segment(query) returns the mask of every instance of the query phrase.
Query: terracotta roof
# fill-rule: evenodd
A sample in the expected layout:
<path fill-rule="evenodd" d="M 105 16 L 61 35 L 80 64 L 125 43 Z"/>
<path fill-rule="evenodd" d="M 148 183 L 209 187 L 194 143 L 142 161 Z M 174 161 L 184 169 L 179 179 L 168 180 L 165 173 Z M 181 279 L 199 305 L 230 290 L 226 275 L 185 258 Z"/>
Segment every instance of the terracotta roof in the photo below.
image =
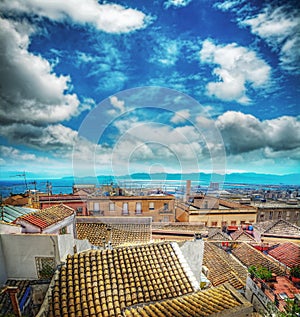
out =
<path fill-rule="evenodd" d="M 284 264 L 289 267 L 300 265 L 300 246 L 290 242 L 286 242 L 288 243 L 284 243 L 269 251 L 268 250 L 268 254 L 280 262 Z"/>
<path fill-rule="evenodd" d="M 232 240 L 241 241 L 255 241 L 254 237 L 249 234 L 243 230 L 241 229 L 239 230 L 238 230 L 232 233 L 231 236 Z"/>
<path fill-rule="evenodd" d="M 208 240 L 212 240 L 227 241 L 232 240 L 230 236 L 230 235 L 227 234 L 223 232 L 219 229 L 215 229 L 209 233 L 208 236 Z"/>
<path fill-rule="evenodd" d="M 196 292 L 196 293 L 162 301 L 128 309 L 125 310 L 124 315 L 127 317 L 143 316 L 144 317 L 151 317 L 155 316 L 160 317 L 170 316 L 175 317 L 198 317 L 211 316 L 217 314 L 221 316 L 229 316 L 231 311 L 236 315 L 240 312 L 239 316 L 243 316 L 247 313 L 240 310 L 247 308 L 252 312 L 252 304 L 244 299 L 241 299 L 241 295 L 227 284 L 219 286 L 203 291 Z"/>
<path fill-rule="evenodd" d="M 240 264 L 229 254 L 212 243 L 205 241 L 204 247 L 204 251 L 203 264 L 208 268 L 209 272 L 207 277 L 211 282 L 215 286 L 216 286 L 225 282 L 229 282 L 233 287 L 237 289 L 241 289 L 245 287 L 247 275 L 247 269 Z"/>
<path fill-rule="evenodd" d="M 237 247 L 232 250 L 232 254 L 238 258 L 244 265 L 248 267 L 252 265 L 258 266 L 262 266 L 267 268 L 277 275 L 284 275 L 284 271 L 283 270 L 279 265 L 279 264 L 274 261 L 269 257 L 265 255 L 261 252 L 257 250 L 253 247 L 247 244 L 242 242 Z"/>
<path fill-rule="evenodd" d="M 44 229 L 49 226 L 58 222 L 74 214 L 74 210 L 71 208 L 62 204 L 58 205 L 52 206 L 51 207 L 43 209 L 33 213 L 25 215 L 19 218 L 18 219 L 26 221 L 42 229 Z"/>
<path fill-rule="evenodd" d="M 151 239 L 151 228 L 150 224 L 116 224 L 94 223 L 76 223 L 77 235 L 78 239 L 87 239 L 92 245 L 99 246 L 103 246 L 103 238 L 107 243 L 111 237 L 112 246 L 116 246 L 128 243 L 134 244 L 137 243 L 149 243 Z M 109 226 L 111 230 L 108 231 Z"/>
<path fill-rule="evenodd" d="M 94 250 L 67 257 L 65 266 L 62 267 L 56 278 L 52 292 L 49 310 L 49 316 L 120 316 L 121 310 L 132 305 L 171 298 L 194 292 L 196 288 L 196 280 L 191 278 L 192 274 L 181 262 L 182 254 L 177 243 L 162 243 L 118 248 L 111 250 Z"/>

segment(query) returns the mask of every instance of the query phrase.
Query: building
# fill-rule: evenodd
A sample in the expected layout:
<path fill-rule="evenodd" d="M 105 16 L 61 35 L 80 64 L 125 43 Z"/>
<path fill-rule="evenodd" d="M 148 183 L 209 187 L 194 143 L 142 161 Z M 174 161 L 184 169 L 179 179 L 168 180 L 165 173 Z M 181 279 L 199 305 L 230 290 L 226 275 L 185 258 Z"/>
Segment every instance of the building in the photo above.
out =
<path fill-rule="evenodd" d="M 201 222 L 208 227 L 219 227 L 219 228 L 231 226 L 239 226 L 245 224 L 254 223 L 256 220 L 257 211 L 255 207 L 241 204 L 234 202 L 210 196 L 202 195 L 192 196 L 188 199 L 188 203 L 178 203 L 176 207 L 176 218 L 180 221 L 188 219 L 189 222 Z"/>
<path fill-rule="evenodd" d="M 69 207 L 64 205 L 60 204 L 28 214 L 22 216 L 16 219 L 15 224 L 22 226 L 22 233 L 37 233 L 60 234 L 65 234 L 69 233 L 73 236 L 76 236 L 75 220 L 75 211 Z"/>
<path fill-rule="evenodd" d="M 81 190 L 73 194 L 66 195 L 68 194 L 48 195 L 40 196 L 39 199 L 40 208 L 42 209 L 61 204 L 63 204 L 75 210 L 76 214 L 79 215 L 87 215 L 87 204 L 86 202 L 88 193 L 82 190 Z"/>
<path fill-rule="evenodd" d="M 253 225 L 254 231 L 253 229 L 253 234 L 257 241 L 274 244 L 278 244 L 278 242 L 293 242 L 300 245 L 300 227 L 290 223 L 287 221 L 282 219 L 278 219 L 280 220 L 272 221 L 260 222 Z"/>
<path fill-rule="evenodd" d="M 254 201 L 250 204 L 257 209 L 257 222 L 274 221 L 281 219 L 285 220 L 293 224 L 300 226 L 300 207 L 299 203 L 295 200 L 291 201 L 268 201 L 264 202 L 258 201 Z"/>
<path fill-rule="evenodd" d="M 87 197 L 87 211 L 88 215 L 97 216 L 108 216 L 110 217 L 115 216 L 119 217 L 126 216 L 140 216 L 151 217 L 154 222 L 175 222 L 174 212 L 175 202 L 175 197 L 171 195 L 165 195 L 161 194 L 159 195 L 137 196 L 93 196 L 91 195 Z"/>

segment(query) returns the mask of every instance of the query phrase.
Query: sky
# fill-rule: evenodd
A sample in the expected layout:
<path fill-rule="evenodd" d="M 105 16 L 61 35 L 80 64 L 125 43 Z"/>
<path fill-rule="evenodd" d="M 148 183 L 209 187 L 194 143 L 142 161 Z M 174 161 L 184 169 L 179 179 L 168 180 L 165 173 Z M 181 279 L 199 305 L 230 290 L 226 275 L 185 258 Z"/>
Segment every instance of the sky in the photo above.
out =
<path fill-rule="evenodd" d="M 123 175 L 139 172 L 157 172 L 180 173 L 196 172 L 219 173 L 247 172 L 281 174 L 299 173 L 300 152 L 300 76 L 300 5 L 298 1 L 265 1 L 233 0 L 221 1 L 203 0 L 127 1 L 65 0 L 1 0 L 0 5 L 0 120 L 0 179 L 22 172 L 41 178 L 54 178 L 62 176 Z"/>

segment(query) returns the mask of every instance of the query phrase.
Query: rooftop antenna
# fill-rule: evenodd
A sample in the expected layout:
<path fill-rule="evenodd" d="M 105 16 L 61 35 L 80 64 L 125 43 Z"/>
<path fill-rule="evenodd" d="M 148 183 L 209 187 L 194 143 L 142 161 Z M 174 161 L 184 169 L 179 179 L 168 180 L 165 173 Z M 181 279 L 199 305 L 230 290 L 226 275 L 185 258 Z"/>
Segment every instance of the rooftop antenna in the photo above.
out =
<path fill-rule="evenodd" d="M 24 170 L 22 174 L 14 175 L 17 177 L 24 177 L 24 181 L 26 189 L 27 192 L 28 190 L 28 186 L 26 178 L 26 173 Z"/>

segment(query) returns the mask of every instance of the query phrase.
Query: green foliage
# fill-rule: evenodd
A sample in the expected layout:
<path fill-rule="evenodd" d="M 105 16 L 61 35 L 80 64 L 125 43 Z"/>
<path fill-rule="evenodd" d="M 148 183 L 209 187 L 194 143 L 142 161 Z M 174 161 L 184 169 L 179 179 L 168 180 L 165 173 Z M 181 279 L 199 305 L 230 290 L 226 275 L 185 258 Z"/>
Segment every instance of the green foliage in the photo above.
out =
<path fill-rule="evenodd" d="M 290 271 L 290 275 L 297 278 L 300 278 L 300 265 L 298 265 L 293 267 L 292 267 Z"/>
<path fill-rule="evenodd" d="M 293 317 L 300 316 L 300 306 L 294 301 L 296 300 L 291 299 L 287 299 L 285 300 L 286 302 L 285 311 L 283 312 L 279 312 L 276 317 Z"/>
<path fill-rule="evenodd" d="M 248 269 L 249 273 L 254 275 L 254 276 L 259 278 L 263 280 L 267 280 L 271 278 L 272 278 L 272 272 L 265 267 L 261 266 L 255 267 L 257 266 L 252 265 L 248 267 Z"/>

